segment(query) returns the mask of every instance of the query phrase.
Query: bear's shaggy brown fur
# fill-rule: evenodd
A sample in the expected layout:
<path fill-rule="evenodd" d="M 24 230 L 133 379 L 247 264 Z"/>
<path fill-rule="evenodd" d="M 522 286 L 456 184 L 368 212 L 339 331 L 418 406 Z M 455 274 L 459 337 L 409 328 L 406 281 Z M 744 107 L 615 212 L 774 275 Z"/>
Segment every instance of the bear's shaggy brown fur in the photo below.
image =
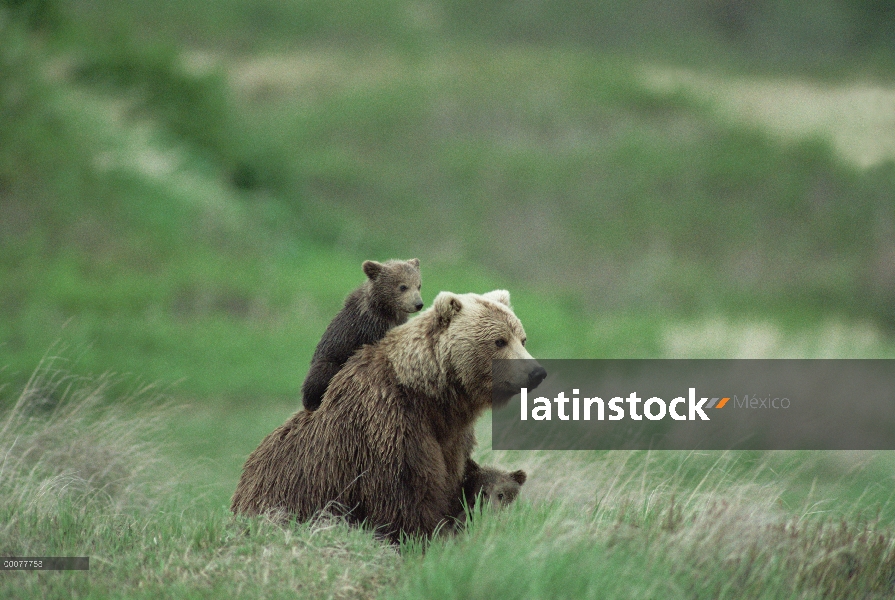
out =
<path fill-rule="evenodd" d="M 508 472 L 488 466 L 469 465 L 463 485 L 463 492 L 468 508 L 476 507 L 476 500 L 481 499 L 481 509 L 486 505 L 496 508 L 506 507 L 514 501 L 527 478 L 525 471 L 519 470 Z"/>
<path fill-rule="evenodd" d="M 430 308 L 415 319 L 389 331 L 379 343 L 365 346 L 351 357 L 330 384 L 318 411 L 299 411 L 266 437 L 247 460 L 230 506 L 235 513 L 252 514 L 286 511 L 304 522 L 322 509 L 337 507 L 353 523 L 363 522 L 396 543 L 402 535 L 431 536 L 441 524 L 462 514 L 462 485 L 475 441 L 472 425 L 481 413 L 494 402 L 500 406 L 521 386 L 536 387 L 547 374 L 524 349 L 524 328 L 509 307 L 509 294 L 501 290 L 482 295 L 441 293 Z M 508 372 L 492 387 L 491 360 L 497 358 L 525 358 L 514 372 Z"/>
<path fill-rule="evenodd" d="M 418 258 L 406 261 L 392 260 L 383 263 L 366 260 L 361 267 L 369 279 L 346 298 L 344 306 L 328 326 L 316 348 L 301 391 L 303 405 L 306 410 L 313 411 L 319 407 L 326 389 L 333 376 L 342 368 L 350 356 L 364 344 L 371 344 L 380 340 L 388 330 L 407 321 L 408 315 L 422 309 L 420 264 Z"/>

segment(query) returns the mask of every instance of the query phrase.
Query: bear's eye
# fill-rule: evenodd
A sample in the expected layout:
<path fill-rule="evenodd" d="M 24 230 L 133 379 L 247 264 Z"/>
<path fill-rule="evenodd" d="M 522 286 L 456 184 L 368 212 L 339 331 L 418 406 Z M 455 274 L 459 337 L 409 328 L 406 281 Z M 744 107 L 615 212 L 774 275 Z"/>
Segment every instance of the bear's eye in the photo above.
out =
<path fill-rule="evenodd" d="M 507 346 L 507 341 L 504 339 L 499 339 L 495 341 L 496 346 L 499 348 L 503 348 Z"/>
<path fill-rule="evenodd" d="M 403 292 L 407 291 L 408 287 L 405 285 L 401 285 L 399 288 L 400 291 Z"/>
<path fill-rule="evenodd" d="M 527 339 L 528 338 L 523 338 L 521 341 L 522 346 L 524 347 L 526 343 Z"/>
<path fill-rule="evenodd" d="M 422 284 L 418 285 L 418 291 L 421 291 L 421 285 Z"/>
<path fill-rule="evenodd" d="M 498 495 L 498 499 L 502 501 L 504 499 L 504 495 L 503 493 L 499 493 Z"/>

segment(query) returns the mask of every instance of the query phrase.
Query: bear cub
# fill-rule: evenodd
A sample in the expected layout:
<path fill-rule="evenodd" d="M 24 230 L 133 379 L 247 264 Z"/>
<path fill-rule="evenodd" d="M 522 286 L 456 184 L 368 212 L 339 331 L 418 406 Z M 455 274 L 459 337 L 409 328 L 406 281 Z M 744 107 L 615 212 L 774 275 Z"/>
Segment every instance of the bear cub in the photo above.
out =
<path fill-rule="evenodd" d="M 391 260 L 384 263 L 365 261 L 362 268 L 368 279 L 346 298 L 345 305 L 328 326 L 316 348 L 311 361 L 311 365 L 302 387 L 302 400 L 305 410 L 314 412 L 320 405 L 329 382 L 341 369 L 350 356 L 363 345 L 378 342 L 390 329 L 407 321 L 409 314 L 420 311 L 423 306 L 421 295 L 421 277 L 418 258 L 405 261 Z"/>
<path fill-rule="evenodd" d="M 527 477 L 525 471 L 519 470 L 512 472 L 503 471 L 495 468 L 468 463 L 467 470 L 463 484 L 463 495 L 468 507 L 473 508 L 477 499 L 480 498 L 483 506 L 478 507 L 481 509 L 488 505 L 493 508 L 503 508 L 509 506 L 516 498 Z"/>

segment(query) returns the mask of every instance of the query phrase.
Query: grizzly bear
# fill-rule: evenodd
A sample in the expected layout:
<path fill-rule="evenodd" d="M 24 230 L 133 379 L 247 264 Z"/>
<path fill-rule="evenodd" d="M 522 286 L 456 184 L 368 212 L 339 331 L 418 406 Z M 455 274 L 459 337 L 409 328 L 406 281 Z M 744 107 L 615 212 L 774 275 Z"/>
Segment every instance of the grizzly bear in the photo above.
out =
<path fill-rule="evenodd" d="M 519 470 L 508 472 L 491 467 L 475 465 L 469 465 L 463 484 L 463 493 L 466 504 L 470 509 L 476 506 L 476 501 L 480 499 L 482 508 L 487 505 L 493 508 L 503 508 L 514 502 L 527 478 L 525 471 Z"/>
<path fill-rule="evenodd" d="M 289 513 L 303 522 L 325 508 L 343 515 L 349 522 L 366 524 L 396 544 L 404 535 L 428 537 L 462 513 L 463 483 L 475 441 L 473 423 L 488 407 L 504 405 L 523 385 L 534 389 L 547 374 L 525 349 L 525 331 L 509 305 L 509 293 L 500 289 L 483 295 L 441 292 L 428 310 L 409 322 L 390 330 L 379 343 L 360 348 L 331 381 L 318 411 L 299 411 L 266 437 L 246 461 L 230 507 L 238 514 Z M 492 385 L 492 359 L 523 358 L 512 363 Z"/>
<path fill-rule="evenodd" d="M 420 264 L 418 258 L 405 261 L 391 260 L 384 263 L 365 261 L 361 267 L 369 279 L 347 297 L 343 307 L 326 329 L 313 355 L 310 368 L 302 386 L 302 403 L 306 410 L 313 411 L 319 407 L 326 389 L 333 376 L 340 370 L 351 355 L 364 344 L 371 344 L 380 340 L 388 330 L 407 321 L 409 314 L 422 310 Z"/>

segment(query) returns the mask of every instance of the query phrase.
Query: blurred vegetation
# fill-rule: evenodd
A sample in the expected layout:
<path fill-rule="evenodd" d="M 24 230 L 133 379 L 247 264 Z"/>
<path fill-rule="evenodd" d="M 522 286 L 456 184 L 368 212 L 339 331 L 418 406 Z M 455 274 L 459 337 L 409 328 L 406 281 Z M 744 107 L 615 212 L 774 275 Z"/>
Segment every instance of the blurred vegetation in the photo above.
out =
<path fill-rule="evenodd" d="M 571 47 L 652 59 L 683 61 L 702 67 L 719 63 L 740 68 L 799 70 L 854 69 L 862 61 L 879 62 L 889 72 L 895 10 L 886 0 L 691 0 L 671 3 L 660 0 L 638 0 L 624 3 L 546 0 L 527 1 L 499 0 L 391 0 L 330 2 L 326 1 L 299 2 L 292 0 L 197 0 L 187 5 L 174 0 L 113 2 L 106 0 L 73 0 L 66 5 L 90 31 L 106 31 L 111 25 L 132 35 L 154 40 L 162 36 L 181 45 L 211 47 L 238 52 L 309 45 L 362 48 L 385 47 L 421 52 L 465 42 L 497 44 Z M 145 25 L 135 32 L 130 24 L 136 22 Z M 32 4 L 46 4 L 54 0 L 42 0 Z"/>
<path fill-rule="evenodd" d="M 684 65 L 723 74 L 760 73 L 836 78 L 891 76 L 892 12 L 885 2 L 693 0 L 675 5 L 647 0 L 622 5 L 548 2 L 297 2 L 284 0 L 196 2 L 4 0 L 0 6 L 0 360 L 20 380 L 56 340 L 70 348 L 84 372 L 127 371 L 152 380 L 182 381 L 184 393 L 201 397 L 294 397 L 317 338 L 347 293 L 363 279 L 358 266 L 364 258 L 420 257 L 429 301 L 438 290 L 510 289 L 537 353 L 552 356 L 660 356 L 661 322 L 717 312 L 810 323 L 831 316 L 895 326 L 895 167 L 890 163 L 864 171 L 840 162 L 822 138 L 788 142 L 719 119 L 708 102 L 681 91 L 648 90 L 637 74 L 643 64 Z"/>

